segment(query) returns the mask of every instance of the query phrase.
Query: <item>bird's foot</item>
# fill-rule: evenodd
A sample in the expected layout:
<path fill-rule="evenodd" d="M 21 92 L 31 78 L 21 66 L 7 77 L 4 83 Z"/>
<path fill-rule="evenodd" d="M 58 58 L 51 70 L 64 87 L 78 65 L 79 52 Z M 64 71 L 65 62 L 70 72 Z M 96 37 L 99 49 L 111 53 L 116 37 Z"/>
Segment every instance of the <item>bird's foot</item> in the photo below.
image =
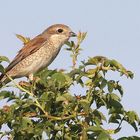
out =
<path fill-rule="evenodd" d="M 32 80 L 33 82 L 34 78 L 33 74 L 29 74 L 29 75 L 28 77 L 31 82 Z"/>
<path fill-rule="evenodd" d="M 22 81 L 21 80 L 18 84 L 23 87 L 30 87 L 31 86 L 30 82 Z"/>

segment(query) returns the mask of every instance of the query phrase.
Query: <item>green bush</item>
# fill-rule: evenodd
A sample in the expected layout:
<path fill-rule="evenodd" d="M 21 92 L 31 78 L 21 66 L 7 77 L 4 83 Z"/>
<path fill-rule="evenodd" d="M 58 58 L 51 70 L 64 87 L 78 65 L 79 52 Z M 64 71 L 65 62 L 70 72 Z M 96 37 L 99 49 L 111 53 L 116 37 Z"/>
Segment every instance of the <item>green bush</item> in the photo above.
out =
<path fill-rule="evenodd" d="M 123 95 L 123 89 L 119 81 L 117 81 L 107 78 L 106 75 L 109 71 L 117 72 L 120 73 L 120 76 L 125 76 L 132 79 L 133 77 L 133 73 L 124 68 L 120 63 L 115 60 L 109 59 L 105 57 L 99 56 L 89 58 L 87 61 L 82 61 L 78 67 L 76 64 L 77 58 L 80 52 L 80 45 L 85 37 L 87 33 L 79 33 L 76 43 L 72 41 L 67 43 L 68 46 L 67 49 L 71 54 L 73 64 L 72 68 L 67 71 L 59 70 L 51 70 L 45 69 L 35 75 L 35 80 L 31 82 L 22 82 L 16 83 L 9 77 L 12 80 L 13 86 L 20 90 L 18 92 L 8 91 L 2 87 L 0 93 L 0 100 L 7 99 L 7 102 L 12 102 L 11 105 L 4 105 L 0 110 L 0 125 L 1 129 L 4 124 L 10 129 L 6 131 L 0 131 L 0 135 L 1 139 L 5 136 L 9 137 L 9 139 L 18 140 L 39 140 L 43 139 L 43 135 L 46 135 L 46 139 L 55 140 L 112 140 L 111 135 L 114 134 L 114 135 L 121 131 L 122 123 L 126 122 L 132 126 L 136 132 L 138 131 L 138 127 L 140 123 L 140 120 L 136 112 L 132 111 L 125 110 L 121 102 Z M 72 93 L 71 87 L 75 88 L 78 84 L 83 90 L 82 96 L 77 93 Z M 0 59 L 0 72 L 4 74 L 4 68 L 2 64 L 3 61 L 9 61 L 8 58 L 1 56 Z M 109 128 L 111 128 L 112 124 L 116 124 L 116 128 L 109 129 L 105 129 L 104 126 L 105 122 L 109 124 Z M 124 137 L 119 140 L 130 140 L 135 137 Z M 103 110 L 105 110 L 109 115 L 105 115 Z M 140 139 L 140 138 L 136 137 L 134 138 Z"/>

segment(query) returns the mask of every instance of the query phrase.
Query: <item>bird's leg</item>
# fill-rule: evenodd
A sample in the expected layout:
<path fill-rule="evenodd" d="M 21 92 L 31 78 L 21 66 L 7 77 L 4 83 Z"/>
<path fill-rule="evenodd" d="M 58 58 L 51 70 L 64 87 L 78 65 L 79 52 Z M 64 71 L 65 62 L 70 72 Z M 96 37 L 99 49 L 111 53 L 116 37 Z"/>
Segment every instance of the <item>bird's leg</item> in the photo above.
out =
<path fill-rule="evenodd" d="M 28 77 L 29 81 L 32 86 L 33 88 L 35 83 L 35 79 L 33 75 L 34 74 L 29 74 Z"/>
<path fill-rule="evenodd" d="M 28 78 L 29 78 L 30 81 L 33 81 L 34 79 L 33 74 L 29 74 Z"/>
<path fill-rule="evenodd" d="M 31 91 L 33 94 L 33 90 L 34 90 L 36 86 L 36 81 L 39 79 L 35 77 L 34 76 L 33 74 L 29 74 L 28 76 L 29 82 L 31 85 Z"/>
<path fill-rule="evenodd" d="M 28 86 L 29 87 L 33 85 L 33 81 L 32 83 L 33 79 L 33 74 L 31 74 L 27 76 L 27 80 L 28 79 L 30 80 L 28 82 L 22 81 L 19 82 L 19 85 L 22 86 Z"/>
<path fill-rule="evenodd" d="M 31 73 L 29 76 L 28 74 L 28 78 L 30 83 L 34 83 L 40 79 L 39 77 L 34 77 L 33 73 L 32 75 Z"/>
<path fill-rule="evenodd" d="M 29 83 L 31 84 L 30 88 L 31 86 L 31 91 L 33 94 L 34 85 L 35 83 L 33 74 L 32 73 L 28 75 Z"/>

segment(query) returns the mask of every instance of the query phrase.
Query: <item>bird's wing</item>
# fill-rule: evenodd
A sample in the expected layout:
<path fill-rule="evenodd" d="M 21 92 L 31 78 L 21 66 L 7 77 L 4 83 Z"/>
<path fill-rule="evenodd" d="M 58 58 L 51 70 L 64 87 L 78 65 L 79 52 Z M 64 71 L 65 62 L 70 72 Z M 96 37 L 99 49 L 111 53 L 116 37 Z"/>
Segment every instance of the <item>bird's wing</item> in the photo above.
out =
<path fill-rule="evenodd" d="M 6 69 L 6 72 L 13 68 L 14 66 L 22 60 L 26 58 L 28 56 L 32 54 L 42 47 L 42 44 L 47 40 L 40 35 L 38 35 L 38 36 L 31 40 L 19 51 L 17 55 L 14 59 L 9 65 Z"/>

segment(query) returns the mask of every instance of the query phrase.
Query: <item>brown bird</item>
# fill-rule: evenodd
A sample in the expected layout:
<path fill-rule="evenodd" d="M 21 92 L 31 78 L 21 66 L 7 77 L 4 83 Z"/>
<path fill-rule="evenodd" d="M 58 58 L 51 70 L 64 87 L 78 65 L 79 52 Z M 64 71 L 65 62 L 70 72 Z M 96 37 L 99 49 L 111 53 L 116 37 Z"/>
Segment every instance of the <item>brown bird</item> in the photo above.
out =
<path fill-rule="evenodd" d="M 33 74 L 48 66 L 56 57 L 58 54 L 62 46 L 63 45 L 67 42 L 70 37 L 73 37 L 77 35 L 67 26 L 62 24 L 56 24 L 54 25 L 53 25 L 48 28 L 43 32 L 42 33 L 31 40 L 26 44 L 23 47 L 18 53 L 16 56 L 6 69 L 6 74 L 5 76 L 3 73 L 0 77 L 0 79 L 1 83 L 5 84 L 11 81 L 9 79 L 6 75 L 12 77 L 13 79 L 22 77 L 26 76 L 27 77 L 32 78 Z"/>

